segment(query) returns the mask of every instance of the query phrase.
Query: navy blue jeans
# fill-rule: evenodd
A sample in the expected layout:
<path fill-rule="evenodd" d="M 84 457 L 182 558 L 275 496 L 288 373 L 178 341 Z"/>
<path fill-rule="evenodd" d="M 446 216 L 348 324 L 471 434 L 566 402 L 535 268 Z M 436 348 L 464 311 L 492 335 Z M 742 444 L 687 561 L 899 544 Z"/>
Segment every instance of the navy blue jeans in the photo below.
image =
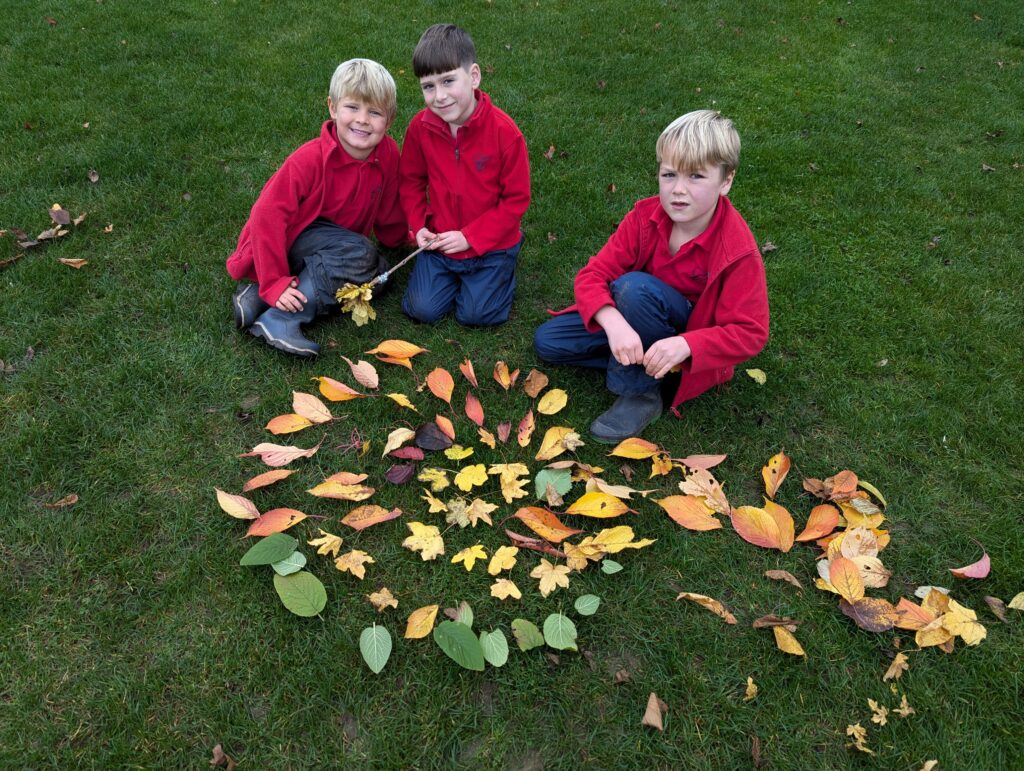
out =
<path fill-rule="evenodd" d="M 567 364 L 605 370 L 607 388 L 616 395 L 635 395 L 659 389 L 660 381 L 646 374 L 643 365 L 622 366 L 611 356 L 607 335 L 602 331 L 594 333 L 587 331 L 578 312 L 571 312 L 551 318 L 535 331 L 534 348 L 543 361 L 553 364 Z M 610 284 L 611 292 L 616 307 L 639 336 L 645 350 L 658 340 L 673 336 L 684 331 L 693 305 L 677 291 L 651 274 L 631 271 Z"/>
<path fill-rule="evenodd" d="M 522 243 L 521 239 L 517 245 L 505 250 L 498 250 L 467 259 L 454 259 L 436 251 L 425 251 L 417 256 L 402 303 L 403 311 L 411 318 L 420 322 L 435 323 L 454 309 L 456 319 L 460 324 L 472 326 L 494 326 L 506 322 L 509 316 L 516 286 L 515 268 Z"/>

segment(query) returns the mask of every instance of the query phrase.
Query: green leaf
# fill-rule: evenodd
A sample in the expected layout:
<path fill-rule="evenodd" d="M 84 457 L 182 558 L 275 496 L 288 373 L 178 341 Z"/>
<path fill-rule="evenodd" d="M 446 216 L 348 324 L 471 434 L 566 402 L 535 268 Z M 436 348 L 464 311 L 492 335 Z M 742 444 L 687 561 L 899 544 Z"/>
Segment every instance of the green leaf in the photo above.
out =
<path fill-rule="evenodd" d="M 302 569 L 308 563 L 306 558 L 301 552 L 295 551 L 290 555 L 282 560 L 272 563 L 271 566 L 278 575 L 285 576 L 295 573 Z"/>
<path fill-rule="evenodd" d="M 371 627 L 365 628 L 361 633 L 359 643 L 360 652 L 367 665 L 374 674 L 379 674 L 386 664 L 391 654 L 393 645 L 391 635 L 386 628 L 375 624 Z"/>
<path fill-rule="evenodd" d="M 305 617 L 310 617 L 318 614 L 324 609 L 327 599 L 326 591 L 320 580 L 309 572 L 303 571 L 289 575 L 274 575 L 274 582 L 275 588 L 284 606 L 294 614 Z"/>
<path fill-rule="evenodd" d="M 596 613 L 600 604 L 600 599 L 597 595 L 588 594 L 580 596 L 575 602 L 574 606 L 577 612 L 583 616 L 590 616 Z"/>
<path fill-rule="evenodd" d="M 454 621 L 464 624 L 472 629 L 474 619 L 474 615 L 472 609 L 466 601 L 461 601 L 456 611 Z"/>
<path fill-rule="evenodd" d="M 568 493 L 571 488 L 571 474 L 569 469 L 542 469 L 535 477 L 535 486 L 536 498 L 545 500 L 546 496 L 547 485 L 552 484 L 559 495 L 564 495 Z"/>
<path fill-rule="evenodd" d="M 433 638 L 440 648 L 459 665 L 470 670 L 479 671 L 484 671 L 484 656 L 480 642 L 473 633 L 471 628 L 465 624 L 451 621 L 444 621 L 433 629 Z"/>
<path fill-rule="evenodd" d="M 610 575 L 620 572 L 623 568 L 623 566 L 614 560 L 604 559 L 601 563 L 601 569 L 603 573 Z"/>
<path fill-rule="evenodd" d="M 520 650 L 525 651 L 538 647 L 544 644 L 544 638 L 536 625 L 531 622 L 524 619 L 519 618 L 514 620 L 511 625 L 513 633 Z"/>
<path fill-rule="evenodd" d="M 298 541 L 292 537 L 283 533 L 276 533 L 258 540 L 243 556 L 239 564 L 243 566 L 269 565 L 284 559 L 294 552 Z"/>
<path fill-rule="evenodd" d="M 567 650 L 576 651 L 577 630 L 573 622 L 561 613 L 552 613 L 545 621 L 543 627 L 544 639 L 547 645 L 558 650 Z"/>
<path fill-rule="evenodd" d="M 484 657 L 488 663 L 495 667 L 501 667 L 508 661 L 509 649 L 507 640 L 504 634 L 499 628 L 491 632 L 481 632 L 479 639 Z"/>

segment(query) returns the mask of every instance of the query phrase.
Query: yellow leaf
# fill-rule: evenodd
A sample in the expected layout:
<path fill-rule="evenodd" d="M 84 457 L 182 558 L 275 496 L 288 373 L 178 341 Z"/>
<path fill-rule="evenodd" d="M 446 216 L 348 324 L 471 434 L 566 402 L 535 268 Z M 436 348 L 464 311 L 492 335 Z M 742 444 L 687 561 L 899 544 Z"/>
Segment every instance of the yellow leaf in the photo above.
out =
<path fill-rule="evenodd" d="M 472 571 L 475 564 L 476 560 L 484 560 L 488 557 L 482 545 L 479 543 L 471 547 L 466 548 L 458 552 L 451 560 L 452 565 L 462 561 L 467 572 Z"/>
<path fill-rule="evenodd" d="M 230 494 L 217 488 L 215 488 L 219 505 L 224 512 L 237 519 L 250 520 L 255 520 L 261 515 L 255 504 L 243 496 Z"/>
<path fill-rule="evenodd" d="M 853 737 L 854 741 L 853 746 L 860 751 L 867 754 L 874 754 L 873 751 L 866 746 L 867 731 L 859 724 L 848 725 L 846 731 L 847 735 Z"/>
<path fill-rule="evenodd" d="M 438 367 L 431 371 L 426 378 L 427 385 L 433 394 L 444 401 L 450 404 L 454 386 L 454 381 L 450 373 L 443 368 Z"/>
<path fill-rule="evenodd" d="M 376 318 L 376 312 L 369 303 L 373 295 L 373 287 L 368 283 L 357 286 L 347 282 L 335 292 L 335 299 L 339 302 L 341 313 L 351 313 L 355 326 L 363 326 L 371 320 Z"/>
<path fill-rule="evenodd" d="M 359 550 L 353 550 L 343 555 L 335 560 L 335 567 L 342 572 L 349 572 L 357 578 L 362 579 L 365 577 L 365 563 L 375 564 L 375 560 L 367 553 Z"/>
<path fill-rule="evenodd" d="M 495 576 L 504 570 L 509 570 L 513 568 L 517 561 L 518 548 L 511 546 L 502 546 L 493 554 L 488 566 L 487 571 L 490 575 Z"/>
<path fill-rule="evenodd" d="M 569 568 L 563 565 L 555 565 L 545 559 L 541 559 L 541 563 L 529 575 L 540 580 L 539 587 L 542 596 L 546 597 L 559 586 L 569 588 Z"/>
<path fill-rule="evenodd" d="M 762 476 L 765 486 L 766 495 L 773 499 L 779 487 L 790 470 L 791 464 L 790 459 L 785 455 L 784 451 L 781 451 L 772 457 L 762 469 Z"/>
<path fill-rule="evenodd" d="M 346 385 L 329 377 L 317 377 L 313 379 L 318 381 L 321 394 L 331 401 L 344 401 L 361 398 L 365 398 L 366 395 L 358 392 Z"/>
<path fill-rule="evenodd" d="M 746 369 L 745 371 L 747 375 L 760 385 L 764 385 L 766 383 L 767 377 L 763 370 L 754 368 L 755 369 Z"/>
<path fill-rule="evenodd" d="M 508 579 L 498 579 L 490 586 L 490 595 L 498 599 L 504 600 L 510 597 L 517 600 L 522 598 L 521 593 L 515 583 Z"/>
<path fill-rule="evenodd" d="M 366 596 L 378 612 L 382 612 L 389 607 L 398 608 L 398 602 L 389 589 L 385 587 L 377 592 L 372 593 Z"/>
<path fill-rule="evenodd" d="M 654 500 L 654 502 L 663 508 L 674 522 L 688 529 L 696 531 L 707 531 L 722 528 L 722 523 L 712 515 L 712 509 L 705 504 L 702 497 L 691 495 L 678 495 Z"/>
<path fill-rule="evenodd" d="M 590 561 L 597 561 L 600 557 L 591 556 L 578 546 L 568 542 L 562 543 L 562 549 L 566 556 L 566 565 L 573 571 L 582 571 L 587 567 Z"/>
<path fill-rule="evenodd" d="M 758 686 L 754 682 L 752 678 L 748 676 L 746 689 L 744 697 L 744 701 L 752 701 L 758 694 Z"/>
<path fill-rule="evenodd" d="M 777 647 L 782 651 L 793 655 L 804 656 L 806 655 L 804 650 L 793 634 L 786 629 L 780 626 L 772 627 Z"/>
<path fill-rule="evenodd" d="M 333 420 L 333 416 L 328 407 L 319 399 L 313 395 L 303 392 L 293 391 L 293 412 L 306 418 L 315 424 L 321 424 Z"/>
<path fill-rule="evenodd" d="M 829 573 L 829 582 L 846 601 L 852 604 L 864 597 L 864 585 L 855 563 L 842 556 L 838 556 L 830 562 Z"/>
<path fill-rule="evenodd" d="M 363 530 L 378 524 L 398 518 L 403 512 L 397 508 L 390 511 L 383 507 L 371 504 L 365 504 L 354 509 L 339 521 L 358 531 Z"/>
<path fill-rule="evenodd" d="M 375 488 L 360 484 L 358 480 L 353 483 L 346 483 L 341 479 L 334 478 L 342 475 L 337 474 L 305 492 L 317 497 L 351 501 L 359 501 L 366 500 L 374 494 Z M 358 476 L 365 478 L 366 474 Z"/>
<path fill-rule="evenodd" d="M 317 547 L 317 554 L 324 555 L 330 555 L 337 557 L 343 542 L 343 538 L 332 534 L 318 528 L 321 537 L 308 540 L 306 544 Z"/>
<path fill-rule="evenodd" d="M 901 718 L 906 718 L 915 713 L 916 711 L 908 703 L 906 695 L 902 694 L 901 703 L 899 707 L 893 710 L 894 713 L 900 715 Z"/>
<path fill-rule="evenodd" d="M 881 588 L 887 585 L 891 573 L 877 557 L 865 556 L 857 556 L 850 559 L 857 567 L 865 588 Z"/>
<path fill-rule="evenodd" d="M 793 518 L 785 508 L 772 501 L 765 499 L 764 511 L 774 519 L 779 531 L 780 536 L 779 549 L 784 552 L 788 552 L 792 548 L 794 541 L 794 534 L 795 530 Z"/>
<path fill-rule="evenodd" d="M 403 541 L 402 546 L 411 550 L 420 552 L 421 558 L 425 561 L 433 560 L 438 556 L 444 554 L 444 542 L 437 527 L 426 525 L 419 522 L 413 521 L 406 523 L 412 534 Z"/>
<path fill-rule="evenodd" d="M 428 636 L 432 630 L 440 605 L 434 604 L 419 608 L 411 613 L 407 620 L 407 626 L 404 635 L 404 639 L 419 639 Z"/>
<path fill-rule="evenodd" d="M 466 510 L 466 514 L 472 526 L 476 527 L 477 523 L 482 520 L 489 525 L 494 525 L 489 513 L 496 510 L 498 506 L 494 504 L 490 504 L 479 498 L 475 498 Z"/>
<path fill-rule="evenodd" d="M 666 452 L 660 452 L 651 458 L 652 468 L 649 478 L 653 478 L 656 476 L 661 476 L 668 475 L 674 466 L 672 460 Z"/>
<path fill-rule="evenodd" d="M 730 515 L 731 507 L 720 484 L 707 469 L 696 469 L 685 477 L 683 481 L 679 483 L 680 490 L 685 494 L 701 496 L 705 499 L 705 503 L 713 510 L 721 514 Z"/>
<path fill-rule="evenodd" d="M 456 444 L 444 451 L 445 456 L 452 460 L 459 460 L 472 456 L 475 450 L 471 447 L 467 448 L 457 444 Z"/>
<path fill-rule="evenodd" d="M 940 617 L 918 630 L 915 635 L 915 641 L 918 646 L 922 648 L 943 645 L 952 639 L 953 635 L 943 625 L 943 617 Z"/>
<path fill-rule="evenodd" d="M 891 663 L 883 677 L 883 682 L 895 679 L 899 679 L 905 671 L 909 670 L 909 661 L 905 654 L 898 652 Z"/>
<path fill-rule="evenodd" d="M 566 406 L 568 397 L 566 391 L 556 388 L 548 391 L 539 401 L 537 405 L 537 411 L 542 414 L 547 415 L 552 415 L 558 413 Z"/>
<path fill-rule="evenodd" d="M 602 492 L 596 491 L 586 493 L 578 499 L 566 510 L 565 514 L 574 514 L 596 518 L 611 518 L 619 516 L 631 510 L 620 499 Z"/>
<path fill-rule="evenodd" d="M 733 527 L 743 540 L 763 548 L 781 549 L 782 537 L 777 521 L 764 509 L 752 506 L 739 506 L 732 510 L 730 518 Z"/>
<path fill-rule="evenodd" d="M 942 618 L 942 625 L 953 635 L 961 637 L 968 646 L 978 645 L 987 635 L 987 631 L 984 626 L 977 622 L 977 615 L 972 609 L 964 607 L 954 600 L 950 599 L 947 613 Z"/>
<path fill-rule="evenodd" d="M 504 361 L 498 361 L 495 366 L 493 374 L 495 380 L 507 391 L 514 385 L 519 374 L 519 370 L 517 369 L 511 372 Z"/>
<path fill-rule="evenodd" d="M 631 527 L 624 525 L 605 529 L 597 533 L 593 538 L 593 543 L 598 546 L 607 554 L 616 554 L 627 548 L 636 549 L 644 548 L 653 544 L 656 540 L 646 539 L 638 541 L 633 541 L 634 533 Z"/>
<path fill-rule="evenodd" d="M 422 469 L 417 477 L 418 481 L 429 483 L 433 492 L 439 492 L 450 485 L 446 471 L 437 468 L 430 467 Z"/>
<path fill-rule="evenodd" d="M 418 412 L 417 408 L 413 405 L 407 396 L 401 393 L 390 393 L 386 396 L 391 399 L 400 406 Z"/>
<path fill-rule="evenodd" d="M 888 721 L 887 718 L 889 710 L 884 706 L 878 704 L 874 699 L 868 699 L 868 705 L 873 713 L 871 719 L 872 722 L 882 726 L 886 725 Z"/>
<path fill-rule="evenodd" d="M 839 505 L 849 529 L 856 528 L 864 528 L 869 529 L 878 528 L 885 520 L 885 516 L 877 506 L 863 498 L 856 498 L 846 501 L 840 501 Z"/>
<path fill-rule="evenodd" d="M 523 475 L 528 474 L 529 470 L 524 464 L 518 463 L 511 464 L 492 464 L 487 471 L 489 475 L 498 475 L 503 497 L 507 503 L 512 503 L 516 499 L 525 497 L 529 494 L 524 488 L 528 481 Z"/>
<path fill-rule="evenodd" d="M 538 452 L 535 457 L 536 460 L 550 460 L 568 450 L 574 450 L 584 444 L 580 439 L 579 434 L 569 427 L 556 426 L 548 429 L 545 434 Z"/>
<path fill-rule="evenodd" d="M 424 495 L 420 498 L 429 504 L 429 509 L 428 513 L 438 513 L 447 511 L 447 507 L 445 503 L 432 495 L 430 491 L 425 490 Z"/>
<path fill-rule="evenodd" d="M 491 432 L 482 427 L 478 427 L 478 435 L 482 443 L 492 449 L 496 449 L 496 438 Z"/>
<path fill-rule="evenodd" d="M 428 350 L 402 340 L 390 339 L 382 342 L 375 348 L 367 351 L 364 353 L 399 359 L 408 359 L 414 356 L 427 351 Z"/>
<path fill-rule="evenodd" d="M 415 437 L 415 431 L 405 427 L 400 427 L 392 431 L 389 435 L 383 451 L 381 455 L 382 458 L 392 451 L 397 449 Z"/>
<path fill-rule="evenodd" d="M 265 428 L 273 434 L 278 435 L 297 432 L 313 425 L 313 422 L 301 415 L 297 414 L 284 414 L 276 417 L 270 420 Z"/>
<path fill-rule="evenodd" d="M 1024 610 L 1024 590 L 1014 596 L 1007 605 L 1007 607 L 1012 609 L 1019 610 Z"/>
<path fill-rule="evenodd" d="M 459 471 L 454 480 L 455 485 L 461 490 L 468 492 L 475 486 L 483 485 L 487 479 L 487 475 L 485 465 L 481 463 L 465 467 Z"/>
<path fill-rule="evenodd" d="M 635 437 L 621 441 L 608 455 L 632 459 L 644 459 L 652 457 L 662 451 L 660 447 L 648 441 Z"/>
<path fill-rule="evenodd" d="M 721 602 L 705 595 L 688 592 L 682 592 L 677 596 L 676 600 L 685 599 L 689 600 L 714 613 L 724 619 L 728 624 L 733 625 L 737 623 L 735 616 L 724 607 Z"/>

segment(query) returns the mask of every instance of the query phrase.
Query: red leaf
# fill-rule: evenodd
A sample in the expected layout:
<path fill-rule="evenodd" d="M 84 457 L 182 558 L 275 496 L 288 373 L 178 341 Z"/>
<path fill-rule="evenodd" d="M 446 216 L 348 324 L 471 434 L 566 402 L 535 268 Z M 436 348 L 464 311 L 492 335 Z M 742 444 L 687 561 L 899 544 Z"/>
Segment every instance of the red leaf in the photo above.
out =
<path fill-rule="evenodd" d="M 405 446 L 407 447 L 402 447 L 390 453 L 392 457 L 405 460 L 424 460 L 424 451 L 418 447 L 412 446 Z"/>
<path fill-rule="evenodd" d="M 969 578 L 974 579 L 981 579 L 987 577 L 990 571 L 990 559 L 988 553 L 983 553 L 982 558 L 976 562 L 960 568 L 950 569 L 950 571 L 955 577 L 963 579 Z"/>
<path fill-rule="evenodd" d="M 483 427 L 484 423 L 484 413 L 482 405 L 477 397 L 470 392 L 466 392 L 465 411 L 467 416 L 479 427 Z"/>

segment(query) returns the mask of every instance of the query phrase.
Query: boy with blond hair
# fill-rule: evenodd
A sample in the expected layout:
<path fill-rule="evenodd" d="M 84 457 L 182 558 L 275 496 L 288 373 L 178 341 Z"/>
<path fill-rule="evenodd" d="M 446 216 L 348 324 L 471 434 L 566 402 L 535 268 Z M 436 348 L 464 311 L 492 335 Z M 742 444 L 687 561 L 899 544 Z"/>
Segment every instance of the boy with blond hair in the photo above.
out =
<path fill-rule="evenodd" d="M 665 129 L 656 143 L 660 195 L 638 201 L 605 245 L 574 278 L 575 304 L 536 329 L 534 346 L 542 361 L 605 369 L 607 388 L 619 398 L 589 427 L 596 440 L 612 444 L 641 433 L 663 410 L 661 384 L 669 372 L 680 371 L 670 405 L 678 418 L 678 405 L 731 378 L 735 366 L 760 352 L 768 339 L 768 306 L 764 264 L 749 227 L 726 196 L 732 185 L 739 160 L 740 139 L 731 121 L 715 111 L 701 110 L 682 115 Z"/>
<path fill-rule="evenodd" d="M 414 116 L 406 132 L 402 150 L 400 196 L 416 245 L 433 247 L 417 256 L 401 307 L 414 320 L 433 323 L 453 310 L 457 321 L 466 325 L 493 326 L 507 321 L 514 295 L 516 262 L 522 241 L 520 222 L 530 203 L 530 178 L 526 143 L 517 125 L 480 90 L 481 73 L 472 39 L 465 31 L 453 24 L 437 24 L 425 30 L 413 53 L 413 70 L 420 83 L 426 108 Z"/>
<path fill-rule="evenodd" d="M 335 292 L 343 283 L 363 284 L 389 267 L 366 236 L 373 232 L 381 244 L 392 248 L 406 242 L 408 231 L 398 196 L 398 145 L 387 133 L 397 111 L 395 82 L 386 68 L 372 60 L 357 58 L 340 63 L 332 76 L 327 102 L 330 119 L 323 123 L 319 137 L 302 145 L 289 156 L 264 186 L 240 235 L 236 251 L 227 259 L 227 271 L 235 279 L 248 279 L 257 283 L 239 283 L 232 300 L 236 324 L 275 348 L 300 357 L 316 356 L 320 346 L 302 336 L 301 326 L 336 307 Z"/>

